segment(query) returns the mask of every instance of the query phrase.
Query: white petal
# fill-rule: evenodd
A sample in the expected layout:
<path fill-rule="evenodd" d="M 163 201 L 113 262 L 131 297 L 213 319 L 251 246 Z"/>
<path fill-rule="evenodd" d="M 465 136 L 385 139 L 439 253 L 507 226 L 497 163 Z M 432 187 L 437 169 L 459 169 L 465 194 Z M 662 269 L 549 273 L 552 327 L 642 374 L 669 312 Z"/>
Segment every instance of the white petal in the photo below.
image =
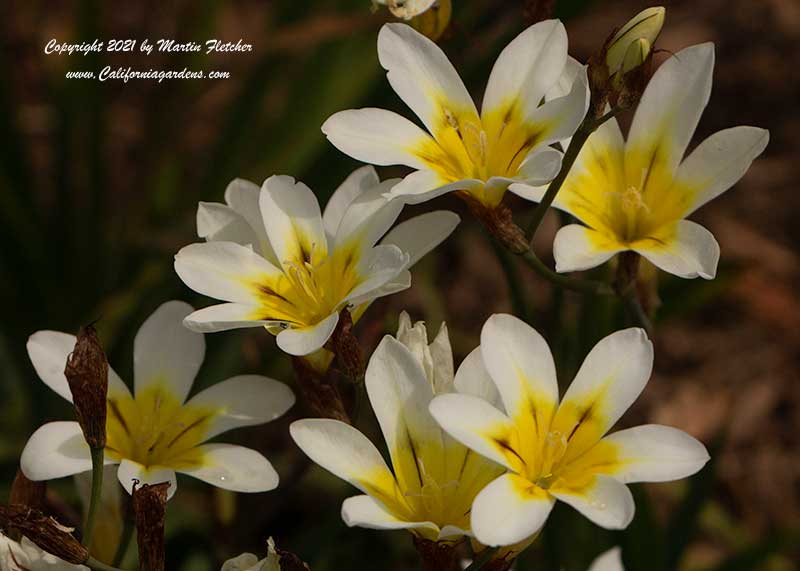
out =
<path fill-rule="evenodd" d="M 252 245 L 256 250 L 259 246 L 259 241 L 254 231 L 243 217 L 228 205 L 209 202 L 199 202 L 196 218 L 198 236 L 209 241 L 229 241 L 244 245 Z"/>
<path fill-rule="evenodd" d="M 203 454 L 203 465 L 195 468 L 178 470 L 182 473 L 189 475 L 217 487 L 238 492 L 245 492 L 250 493 L 270 491 L 278 486 L 279 476 L 271 464 L 263 455 L 256 451 L 245 447 L 227 444 L 205 444 L 195 449 Z"/>
<path fill-rule="evenodd" d="M 419 464 L 422 463 L 427 474 L 433 477 L 444 473 L 444 448 L 441 430 L 428 411 L 428 406 L 433 396 L 432 388 L 421 365 L 405 345 L 387 334 L 383 339 L 369 360 L 365 381 L 368 396 L 388 447 L 397 479 L 402 489 L 409 490 L 419 483 Z"/>
<path fill-rule="evenodd" d="M 629 328 L 611 334 L 599 341 L 586 357 L 577 374 L 564 396 L 553 423 L 552 429 L 568 436 L 568 446 L 564 459 L 565 463 L 577 457 L 597 443 L 639 396 L 650 377 L 653 361 L 653 346 L 644 330 L 637 328 Z"/>
<path fill-rule="evenodd" d="M 365 191 L 378 185 L 380 181 L 374 167 L 367 165 L 352 172 L 333 193 L 326 206 L 323 213 L 323 225 L 329 237 L 335 236 L 343 216 L 353 201 Z"/>
<path fill-rule="evenodd" d="M 541 146 L 560 141 L 571 137 L 581 123 L 588 109 L 589 103 L 589 94 L 588 81 L 585 68 L 581 68 L 577 74 L 571 90 L 567 95 L 551 100 L 531 111 L 525 121 L 537 125 L 544 127 L 546 133 L 537 146 Z"/>
<path fill-rule="evenodd" d="M 431 402 L 429 409 L 433 417 L 450 436 L 481 455 L 511 469 L 515 468 L 506 453 L 509 445 L 498 445 L 498 438 L 505 436 L 514 430 L 514 425 L 508 417 L 483 399 L 468 394 L 446 394 L 435 397 Z"/>
<path fill-rule="evenodd" d="M 279 265 L 279 261 L 269 241 L 259 205 L 260 194 L 261 190 L 258 184 L 238 178 L 231 181 L 225 191 L 225 197 L 226 203 L 244 219 L 250 227 L 256 238 L 253 248 L 273 265 Z"/>
<path fill-rule="evenodd" d="M 171 498 L 177 490 L 177 478 L 174 470 L 170 468 L 156 466 L 148 468 L 136 462 L 127 459 L 123 459 L 119 466 L 117 477 L 125 490 L 130 494 L 132 494 L 134 483 L 138 486 L 146 484 L 151 485 L 169 482 L 170 484 L 167 490 L 167 499 Z"/>
<path fill-rule="evenodd" d="M 434 133 L 442 114 L 441 106 L 446 105 L 455 110 L 467 112 L 478 115 L 472 99 L 458 74 L 444 53 L 434 42 L 407 25 L 394 23 L 384 25 L 379 32 L 378 41 L 378 55 L 380 63 L 387 71 L 387 77 L 394 90 L 409 107 L 423 122 L 429 130 Z"/>
<path fill-rule="evenodd" d="M 620 547 L 614 547 L 597 557 L 592 563 L 588 571 L 624 571 Z"/>
<path fill-rule="evenodd" d="M 365 493 L 373 495 L 376 489 L 385 490 L 384 481 L 394 483 L 394 479 L 380 453 L 370 440 L 355 428 L 340 421 L 329 419 L 304 419 L 293 422 L 290 426 L 290 434 L 297 445 L 313 461 L 336 476 L 350 483 Z"/>
<path fill-rule="evenodd" d="M 488 546 L 512 545 L 532 536 L 544 525 L 555 502 L 546 492 L 533 486 L 525 479 L 514 474 L 506 474 L 489 483 L 476 497 L 472 507 L 471 526 L 477 540 Z"/>
<path fill-rule="evenodd" d="M 607 529 L 624 529 L 629 525 L 633 518 L 635 510 L 634 500 L 628 488 L 622 483 L 610 477 L 602 475 L 597 475 L 588 487 L 579 491 L 554 488 L 549 489 L 552 495 L 570 505 L 595 524 Z"/>
<path fill-rule="evenodd" d="M 705 279 L 711 279 L 715 278 L 720 252 L 719 245 L 713 235 L 705 228 L 694 222 L 686 220 L 681 220 L 676 225 L 668 240 L 661 240 L 657 242 L 643 241 L 635 243 L 633 249 L 664 271 L 683 278 L 692 278 L 701 277 Z"/>
<path fill-rule="evenodd" d="M 480 346 L 468 354 L 459 367 L 456 373 L 454 383 L 457 391 L 462 394 L 472 395 L 488 402 L 498 409 L 502 408 L 502 404 L 499 393 L 486 368 L 483 362 Z"/>
<path fill-rule="evenodd" d="M 188 395 L 197 373 L 203 362 L 205 354 L 205 340 L 202 334 L 190 330 L 184 326 L 183 320 L 194 311 L 188 303 L 177 301 L 171 301 L 163 304 L 145 321 L 138 331 L 134 341 L 134 391 L 137 395 L 149 387 L 155 385 L 162 385 L 169 388 L 172 394 L 179 402 L 183 402 Z"/>
<path fill-rule="evenodd" d="M 382 244 L 374 247 L 359 261 L 357 271 L 360 276 L 364 276 L 361 282 L 349 292 L 344 301 L 350 301 L 354 306 L 374 298 L 372 294 L 395 278 L 409 266 L 409 255 L 403 252 L 396 246 Z"/>
<path fill-rule="evenodd" d="M 404 165 L 416 168 L 426 168 L 425 163 L 414 154 L 414 150 L 427 144 L 436 144 L 428 134 L 412 122 L 396 113 L 376 108 L 364 108 L 338 112 L 328 118 L 322 126 L 322 131 L 333 145 L 346 154 L 360 161 L 377 165 Z"/>
<path fill-rule="evenodd" d="M 248 304 L 258 303 L 252 283 L 278 275 L 281 271 L 250 248 L 231 242 L 209 242 L 185 246 L 176 254 L 174 266 L 177 274 L 186 285 L 197 292 L 220 300 Z"/>
<path fill-rule="evenodd" d="M 648 84 L 636 111 L 629 133 L 626 149 L 626 172 L 632 185 L 642 180 L 642 169 L 646 172 L 658 169 L 668 176 L 672 175 L 681 160 L 709 98 L 714 64 L 714 45 L 710 42 L 686 48 L 673 55 L 660 66 Z"/>
<path fill-rule="evenodd" d="M 313 326 L 300 328 L 291 327 L 280 332 L 277 336 L 276 340 L 279 347 L 288 354 L 296 356 L 301 356 L 310 354 L 324 346 L 335 329 L 338 322 L 339 316 L 338 312 L 334 312 L 329 316 Z"/>
<path fill-rule="evenodd" d="M 336 247 L 346 247 L 352 242 L 356 242 L 360 248 L 372 247 L 389 229 L 397 219 L 403 207 L 403 202 L 399 200 L 390 200 L 389 193 L 392 187 L 398 183 L 399 179 L 390 179 L 365 191 L 350 204 L 339 225 L 335 238 Z"/>
<path fill-rule="evenodd" d="M 263 184 L 259 200 L 259 204 L 269 240 L 281 264 L 287 261 L 306 262 L 317 256 L 322 257 L 327 255 L 328 248 L 327 239 L 323 226 L 319 204 L 316 197 L 309 187 L 289 176 L 275 176 L 268 178 Z"/>
<path fill-rule="evenodd" d="M 453 232 L 460 221 L 460 217 L 455 213 L 448 211 L 434 211 L 417 216 L 401 223 L 391 230 L 381 242 L 382 245 L 394 245 L 410 256 L 408 267 L 415 265 L 419 260 L 442 242 Z"/>
<path fill-rule="evenodd" d="M 259 311 L 258 307 L 236 303 L 226 303 L 211 306 L 194 312 L 185 318 L 184 322 L 185 326 L 193 331 L 205 333 L 252 327 L 277 325 L 281 323 L 270 320 L 251 319 L 251 316 L 258 315 Z"/>
<path fill-rule="evenodd" d="M 58 421 L 46 424 L 37 429 L 27 442 L 20 458 L 20 466 L 22 471 L 28 479 L 35 481 L 54 479 L 79 473 L 92 469 L 92 465 L 89 448 L 85 441 L 80 427 L 77 422 Z"/>
<path fill-rule="evenodd" d="M 449 183 L 445 182 L 439 174 L 423 167 L 423 169 L 407 175 L 403 180 L 392 188 L 391 193 L 392 197 L 401 197 L 406 204 L 417 204 L 428 201 L 453 191 L 469 191 L 483 187 L 484 183 L 477 179 L 465 179 Z"/>
<path fill-rule="evenodd" d="M 533 25 L 521 33 L 502 51 L 493 68 L 489 78 L 482 106 L 482 116 L 512 101 L 518 100 L 525 116 L 539 105 L 546 92 L 550 90 L 562 74 L 567 58 L 567 33 L 562 23 L 557 20 L 548 20 Z"/>
<path fill-rule="evenodd" d="M 453 352 L 446 323 L 443 322 L 438 333 L 429 347 L 432 362 L 433 376 L 433 386 L 436 393 L 439 394 L 452 390 L 454 381 L 454 369 Z"/>
<path fill-rule="evenodd" d="M 572 90 L 575 80 L 578 75 L 586 67 L 580 61 L 568 55 L 562 72 L 555 84 L 544 94 L 544 101 L 550 101 L 568 95 Z"/>
<path fill-rule="evenodd" d="M 341 514 L 343 520 L 348 527 L 361 527 L 370 529 L 389 530 L 423 528 L 428 528 L 435 532 L 439 531 L 437 526 L 430 522 L 408 522 L 397 518 L 385 509 L 379 502 L 367 495 L 361 495 L 348 498 L 342 503 Z"/>
<path fill-rule="evenodd" d="M 625 483 L 642 482 L 664 482 L 688 477 L 699 471 L 710 458 L 705 446 L 693 437 L 675 428 L 657 425 L 643 425 L 613 433 L 602 440 L 615 445 L 617 461 L 621 468 L 613 473 L 613 477 Z"/>
<path fill-rule="evenodd" d="M 498 389 L 507 413 L 513 417 L 529 407 L 531 399 L 536 403 L 545 423 L 558 401 L 558 389 L 554 362 L 547 343 L 541 335 L 531 327 L 516 317 L 505 314 L 495 314 L 488 319 L 481 332 L 481 349 L 483 361 Z"/>
<path fill-rule="evenodd" d="M 686 216 L 698 208 L 730 188 L 742 177 L 749 168 L 753 160 L 763 152 L 769 142 L 769 132 L 764 129 L 746 126 L 739 126 L 714 133 L 700 144 L 679 167 L 676 177 L 675 187 L 695 190 L 697 194 L 685 215 Z"/>
<path fill-rule="evenodd" d="M 240 375 L 215 384 L 199 393 L 187 402 L 186 407 L 197 406 L 210 407 L 218 410 L 206 434 L 207 439 L 233 428 L 267 423 L 281 416 L 295 404 L 295 398 L 290 388 L 285 384 L 264 376 L 254 375 Z"/>
<path fill-rule="evenodd" d="M 606 238 L 599 232 L 578 224 L 572 224 L 560 228 L 555 237 L 553 247 L 553 253 L 556 264 L 556 271 L 560 273 L 585 270 L 596 267 L 604 263 L 612 257 L 627 248 L 618 246 Z"/>
<path fill-rule="evenodd" d="M 35 333 L 29 337 L 26 347 L 30 359 L 40 379 L 58 394 L 72 403 L 72 394 L 64 374 L 67 358 L 73 351 L 77 338 L 73 335 L 60 332 L 43 330 Z M 128 388 L 113 369 L 109 365 L 108 376 L 108 388 L 109 394 L 121 396 L 131 395 Z"/>
<path fill-rule="evenodd" d="M 534 186 L 544 185 L 552 181 L 557 175 L 561 167 L 563 155 L 564 154 L 551 147 L 543 147 L 539 146 L 532 152 L 528 155 L 520 167 L 517 178 L 522 180 L 524 184 Z"/>

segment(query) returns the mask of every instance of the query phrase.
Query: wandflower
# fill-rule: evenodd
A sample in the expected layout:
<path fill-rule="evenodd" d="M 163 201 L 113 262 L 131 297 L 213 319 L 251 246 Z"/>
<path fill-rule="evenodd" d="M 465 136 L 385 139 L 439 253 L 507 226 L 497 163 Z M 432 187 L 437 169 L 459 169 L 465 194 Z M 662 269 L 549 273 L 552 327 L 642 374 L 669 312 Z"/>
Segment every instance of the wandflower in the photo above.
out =
<path fill-rule="evenodd" d="M 686 278 L 702 277 L 710 280 L 715 276 L 719 255 L 719 245 L 707 229 L 685 218 L 736 183 L 765 148 L 769 137 L 768 131 L 756 127 L 740 126 L 719 131 L 702 142 L 687 158 L 683 158 L 711 91 L 714 56 L 713 44 L 707 43 L 684 49 L 670 58 L 657 70 L 642 96 L 626 142 L 615 119 L 608 120 L 588 139 L 553 204 L 583 222 L 585 226 L 573 224 L 561 228 L 555 238 L 554 253 L 557 271 L 566 272 L 587 269 L 600 265 L 618 253 L 629 250 L 639 253 L 664 271 Z M 515 191 L 531 200 L 540 201 L 545 189 L 518 186 Z"/>
<path fill-rule="evenodd" d="M 347 525 L 379 529 L 407 529 L 417 537 L 434 541 L 453 541 L 470 534 L 469 510 L 476 493 L 503 471 L 499 465 L 476 454 L 444 433 L 428 412 L 428 405 L 436 394 L 454 393 L 474 395 L 478 398 L 495 399 L 497 390 L 476 369 L 477 353 L 470 355 L 455 377 L 449 340 L 444 327 L 429 346 L 424 324 L 411 325 L 408 315 L 403 314 L 397 339 L 386 335 L 370 360 L 366 374 L 366 389 L 389 450 L 393 471 L 389 469 L 377 448 L 357 429 L 340 421 L 324 419 L 307 419 L 294 422 L 289 429 L 295 442 L 313 461 L 361 490 L 365 494 L 349 498 L 342 504 L 342 517 Z"/>
<path fill-rule="evenodd" d="M 322 131 L 337 148 L 358 160 L 377 165 L 406 165 L 417 170 L 392 189 L 392 195 L 401 196 L 409 203 L 421 202 L 453 190 L 489 208 L 497 207 L 511 182 L 540 185 L 553 179 L 560 168 L 561 156 L 550 144 L 570 137 L 581 123 L 588 106 L 586 74 L 582 67 L 567 95 L 551 99 L 547 97 L 563 74 L 567 60 L 567 36 L 563 24 L 550 20 L 533 25 L 518 36 L 501 53 L 490 75 L 480 114 L 457 72 L 436 44 L 404 24 L 385 24 L 378 35 L 378 57 L 392 87 L 423 123 L 427 132 L 402 116 L 386 110 L 369 108 L 337 112 L 323 124 Z"/>
<path fill-rule="evenodd" d="M 356 317 L 376 298 L 403 290 L 410 285 L 409 267 L 448 236 L 459 222 L 458 216 L 450 212 L 440 211 L 424 214 L 403 222 L 387 233 L 398 217 L 403 205 L 384 196 L 398 180 L 380 181 L 372 167 L 364 167 L 351 174 L 333 194 L 323 214 L 313 193 L 307 186 L 287 176 L 272 176 L 260 187 L 242 180 L 232 181 L 225 194 L 226 204 L 201 203 L 198 210 L 198 234 L 208 242 L 184 247 L 175 257 L 175 269 L 182 280 L 195 291 L 228 302 L 200 310 L 187 317 L 186 324 L 192 329 L 206 332 L 262 325 L 276 335 L 278 346 L 291 355 L 308 355 L 323 347 L 334 331 L 342 308 L 351 307 Z"/>
<path fill-rule="evenodd" d="M 142 484 L 170 482 L 169 495 L 176 490 L 176 472 L 184 473 L 219 487 L 241 492 L 261 492 L 275 489 L 279 477 L 269 461 L 256 451 L 239 446 L 205 442 L 216 435 L 237 427 L 262 424 L 281 416 L 294 404 L 294 396 L 286 385 L 265 377 L 250 375 L 237 376 L 212 386 L 186 401 L 205 354 L 204 335 L 186 329 L 182 322 L 194 309 L 187 304 L 176 300 L 161 305 L 142 325 L 134 340 L 134 394 L 112 369 L 108 371 L 106 464 L 119 464 L 116 477 L 130 494 L 136 479 Z M 21 457 L 21 469 L 28 478 L 35 481 L 58 478 L 91 470 L 90 452 L 77 422 L 52 422 L 41 427 L 29 438 Z M 30 337 L 27 346 L 29 356 L 40 378 L 59 395 L 71 401 L 71 395 L 64 373 L 64 365 L 75 344 L 75 336 L 53 331 L 39 331 Z"/>
<path fill-rule="evenodd" d="M 601 340 L 587 357 L 560 403 L 554 363 L 546 342 L 534 329 L 511 315 L 493 315 L 483 327 L 479 354 L 502 399 L 503 410 L 475 396 L 459 394 L 438 395 L 430 405 L 431 413 L 450 435 L 479 453 L 505 466 L 509 472 L 492 481 L 478 494 L 472 506 L 471 525 L 476 538 L 486 545 L 510 545 L 531 536 L 542 527 L 557 499 L 566 502 L 596 524 L 609 529 L 622 529 L 630 523 L 636 506 L 625 483 L 670 481 L 696 473 L 709 458 L 705 447 L 694 438 L 674 428 L 656 425 L 643 425 L 604 436 L 643 390 L 651 373 L 654 349 L 643 330 L 633 328 L 617 332 Z"/>

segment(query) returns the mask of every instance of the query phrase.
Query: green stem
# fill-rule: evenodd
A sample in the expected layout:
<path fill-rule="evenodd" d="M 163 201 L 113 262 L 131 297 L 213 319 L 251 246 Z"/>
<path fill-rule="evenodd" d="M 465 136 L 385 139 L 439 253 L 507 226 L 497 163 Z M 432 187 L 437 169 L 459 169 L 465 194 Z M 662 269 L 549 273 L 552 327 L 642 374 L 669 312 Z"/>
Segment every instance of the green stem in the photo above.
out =
<path fill-rule="evenodd" d="M 484 568 L 485 565 L 491 561 L 493 557 L 497 552 L 498 548 L 494 547 L 492 548 L 487 548 L 480 552 L 470 565 L 466 569 L 465 571 L 478 571 Z"/>
<path fill-rule="evenodd" d="M 624 293 L 620 295 L 627 311 L 640 326 L 646 331 L 648 335 L 652 337 L 653 333 L 653 327 L 650 319 L 643 307 L 640 301 L 635 287 L 631 287 Z"/>
<path fill-rule="evenodd" d="M 547 267 L 536 255 L 532 249 L 529 249 L 519 255 L 528 263 L 528 265 L 541 276 L 554 284 L 579 293 L 601 295 L 613 295 L 614 291 L 612 287 L 605 283 L 596 281 L 575 279 L 565 275 L 557 273 Z"/>
<path fill-rule="evenodd" d="M 92 540 L 96 516 L 101 497 L 104 471 L 104 448 L 91 447 L 92 473 L 92 480 L 90 502 L 86 524 L 83 536 L 83 542 L 85 547 L 90 548 Z"/>
<path fill-rule="evenodd" d="M 123 527 L 117 549 L 113 559 L 112 565 L 117 567 L 121 564 L 133 536 L 134 527 L 134 523 L 131 518 L 125 517 L 124 520 Z"/>
<path fill-rule="evenodd" d="M 84 564 L 91 569 L 97 571 L 124 571 L 116 567 L 107 565 L 97 560 L 90 556 Z"/>
<path fill-rule="evenodd" d="M 561 168 L 557 176 L 550 184 L 542 199 L 534 211 L 533 217 L 529 225 L 528 234 L 529 241 L 532 241 L 547 211 L 551 206 L 558 192 L 565 181 L 584 145 L 592 133 L 606 121 L 620 112 L 621 108 L 615 108 L 597 118 L 588 113 L 572 138 L 563 158 Z"/>
<path fill-rule="evenodd" d="M 524 293 L 520 279 L 512 257 L 506 249 L 502 247 L 500 243 L 491 239 L 491 244 L 496 254 L 499 263 L 505 275 L 508 286 L 514 314 L 527 322 L 527 306 Z"/>

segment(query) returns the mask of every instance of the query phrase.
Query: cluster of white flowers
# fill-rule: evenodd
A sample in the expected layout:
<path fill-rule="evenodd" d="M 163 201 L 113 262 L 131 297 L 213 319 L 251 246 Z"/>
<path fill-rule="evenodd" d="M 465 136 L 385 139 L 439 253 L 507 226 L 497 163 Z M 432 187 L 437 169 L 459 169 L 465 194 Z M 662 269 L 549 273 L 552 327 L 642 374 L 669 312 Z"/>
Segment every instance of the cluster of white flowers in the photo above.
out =
<path fill-rule="evenodd" d="M 277 346 L 295 358 L 308 359 L 322 375 L 335 356 L 332 344 L 345 311 L 357 322 L 373 300 L 410 287 L 410 267 L 454 232 L 460 217 L 448 211 L 429 212 L 394 225 L 404 207 L 452 192 L 489 210 L 499 207 L 506 191 L 539 202 L 562 169 L 565 152 L 591 107 L 588 69 L 568 55 L 567 33 L 560 21 L 548 20 L 527 28 L 502 51 L 489 77 L 480 112 L 452 65 L 437 44 L 403 23 L 385 24 L 378 35 L 378 57 L 392 87 L 426 128 L 387 110 L 369 108 L 336 112 L 321 128 L 333 145 L 354 158 L 375 165 L 406 165 L 414 171 L 404 178 L 381 181 L 372 165 L 357 169 L 339 186 L 323 211 L 310 188 L 288 176 L 270 176 L 261 187 L 237 178 L 225 191 L 225 203 L 199 203 L 196 230 L 204 242 L 185 246 L 175 257 L 175 271 L 190 289 L 223 302 L 197 311 L 182 301 L 166 302 L 145 321 L 135 338 L 133 391 L 109 368 L 105 462 L 118 465 L 118 481 L 130 492 L 134 483 L 170 482 L 173 495 L 178 472 L 236 492 L 264 492 L 278 486 L 278 474 L 260 453 L 245 447 L 205 442 L 228 429 L 272 421 L 294 405 L 293 391 L 280 382 L 253 374 L 234 377 L 188 397 L 205 353 L 204 333 L 259 325 L 277 337 Z M 649 424 L 607 434 L 645 388 L 653 366 L 653 346 L 644 329 L 630 328 L 607 335 L 590 353 L 561 399 L 554 360 L 545 338 L 522 320 L 507 314 L 488 315 L 478 345 L 456 369 L 445 325 L 430 344 L 425 325 L 403 313 L 396 336 L 385 336 L 367 363 L 364 385 L 390 454 L 389 464 L 369 438 L 348 422 L 324 418 L 296 420 L 289 429 L 294 442 L 315 462 L 363 492 L 344 501 L 340 514 L 348 526 L 408 531 L 421 540 L 453 544 L 470 537 L 478 546 L 500 546 L 503 557 L 513 557 L 537 536 L 558 499 L 603 528 L 623 529 L 632 521 L 635 505 L 626 483 L 676 480 L 698 472 L 710 457 L 702 443 L 675 428 Z M 702 44 L 679 51 L 659 67 L 643 91 L 626 141 L 615 118 L 601 120 L 563 176 L 553 204 L 581 221 L 559 229 L 553 248 L 558 273 L 588 269 L 630 250 L 676 276 L 714 278 L 720 249 L 710 232 L 685 217 L 732 186 L 767 145 L 768 132 L 754 127 L 735 127 L 714 134 L 683 158 L 711 91 L 714 45 Z M 77 422 L 51 422 L 33 433 L 21 457 L 21 468 L 32 481 L 58 478 L 92 469 L 89 449 Z M 665 13 L 659 8 L 644 12 L 616 34 L 606 46 L 609 80 L 617 86 L 650 56 Z M 63 368 L 76 338 L 62 332 L 40 331 L 29 337 L 28 352 L 39 377 L 61 397 L 72 399 Z M 49 558 L 25 539 L 16 543 L 0 535 L 1 554 L 22 569 L 45 569 Z M 279 570 L 278 556 L 271 541 L 266 560 L 247 553 L 226 563 L 223 570 Z M 403 18 L 415 17 L 434 2 L 387 2 Z M 621 569 L 619 549 L 604 554 L 591 569 Z"/>

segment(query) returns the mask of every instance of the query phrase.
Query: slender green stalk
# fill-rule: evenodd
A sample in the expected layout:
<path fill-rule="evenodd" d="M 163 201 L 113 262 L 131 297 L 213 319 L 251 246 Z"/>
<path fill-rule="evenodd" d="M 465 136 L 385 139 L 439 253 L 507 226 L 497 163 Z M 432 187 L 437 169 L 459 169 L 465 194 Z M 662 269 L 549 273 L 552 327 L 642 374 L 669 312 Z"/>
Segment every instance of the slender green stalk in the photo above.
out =
<path fill-rule="evenodd" d="M 491 548 L 487 548 L 482 551 L 478 555 L 473 561 L 466 569 L 465 571 L 478 571 L 484 568 L 486 564 L 490 562 L 492 558 L 497 552 L 498 548 L 495 547 Z"/>
<path fill-rule="evenodd" d="M 117 567 L 121 564 L 133 536 L 134 527 L 134 523 L 130 517 L 125 517 L 119 543 L 111 565 Z"/>
<path fill-rule="evenodd" d="M 84 564 L 91 569 L 97 571 L 123 571 L 116 567 L 107 565 L 97 560 L 90 556 Z"/>
<path fill-rule="evenodd" d="M 653 327 L 650 319 L 643 307 L 639 299 L 637 291 L 635 287 L 630 287 L 625 293 L 621 294 L 621 298 L 624 304 L 626 309 L 633 319 L 652 337 L 653 332 Z"/>
<path fill-rule="evenodd" d="M 92 540 L 96 516 L 101 497 L 104 469 L 104 448 L 91 447 L 92 473 L 92 480 L 90 502 L 86 524 L 83 536 L 83 544 L 88 548 L 90 548 Z"/>
<path fill-rule="evenodd" d="M 559 274 L 548 268 L 536 255 L 531 248 L 519 255 L 528 263 L 528 265 L 541 276 L 551 282 L 566 289 L 584 294 L 607 295 L 613 295 L 614 291 L 612 287 L 605 283 L 596 281 L 575 279 L 565 275 Z"/>

